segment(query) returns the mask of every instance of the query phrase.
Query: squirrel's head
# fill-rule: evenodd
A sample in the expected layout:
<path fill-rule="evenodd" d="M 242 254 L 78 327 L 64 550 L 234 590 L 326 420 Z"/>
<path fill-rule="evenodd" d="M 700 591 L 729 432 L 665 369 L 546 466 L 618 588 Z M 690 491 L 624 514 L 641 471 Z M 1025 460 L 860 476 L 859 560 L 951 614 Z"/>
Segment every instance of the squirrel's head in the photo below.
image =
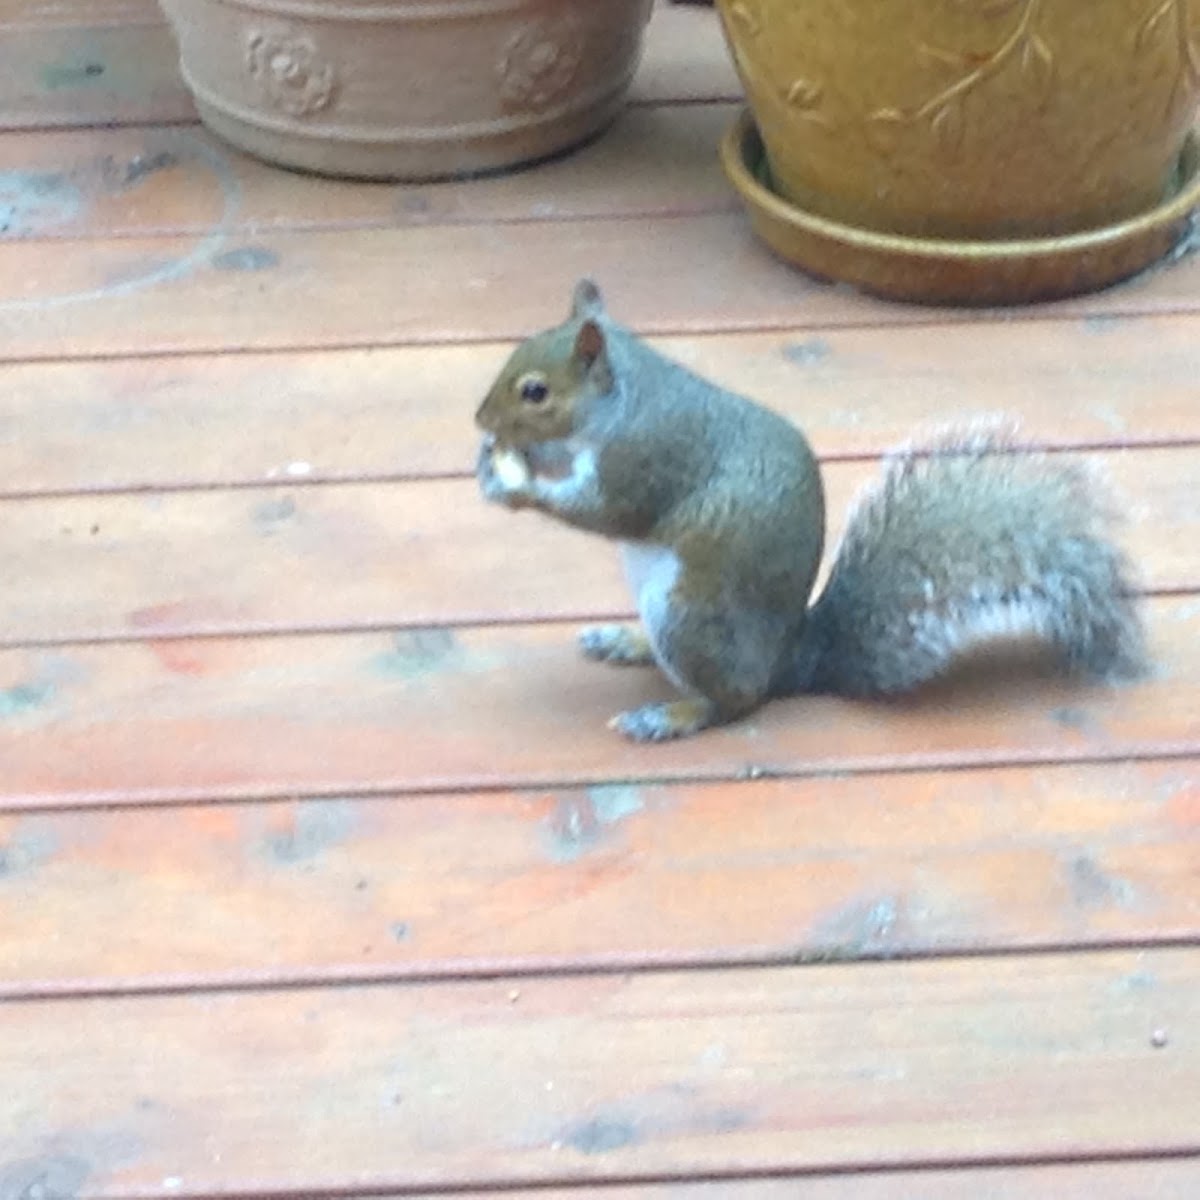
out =
<path fill-rule="evenodd" d="M 575 287 L 571 315 L 564 324 L 531 337 L 517 346 L 476 413 L 477 426 L 515 448 L 569 436 L 578 426 L 588 401 L 611 392 L 613 379 L 603 321 L 605 310 L 600 291 L 591 280 L 583 280 Z"/>

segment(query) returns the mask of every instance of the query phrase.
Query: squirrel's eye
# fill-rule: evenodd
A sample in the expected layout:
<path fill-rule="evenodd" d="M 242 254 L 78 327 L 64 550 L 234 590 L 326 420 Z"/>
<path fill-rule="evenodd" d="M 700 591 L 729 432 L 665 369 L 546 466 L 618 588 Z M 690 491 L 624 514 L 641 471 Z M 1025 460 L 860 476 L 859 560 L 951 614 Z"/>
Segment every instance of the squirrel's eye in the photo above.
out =
<path fill-rule="evenodd" d="M 532 404 L 539 404 L 545 401 L 549 394 L 548 386 L 542 378 L 531 377 L 523 380 L 520 385 L 520 395 L 523 400 Z"/>

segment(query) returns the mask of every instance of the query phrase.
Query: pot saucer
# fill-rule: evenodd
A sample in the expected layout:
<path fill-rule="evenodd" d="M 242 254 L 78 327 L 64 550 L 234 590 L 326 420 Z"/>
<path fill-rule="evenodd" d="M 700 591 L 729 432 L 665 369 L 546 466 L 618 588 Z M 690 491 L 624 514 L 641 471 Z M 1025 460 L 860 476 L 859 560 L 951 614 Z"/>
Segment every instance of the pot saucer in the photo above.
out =
<path fill-rule="evenodd" d="M 1018 240 L 948 240 L 900 235 L 853 226 L 807 212 L 772 191 L 762 142 L 749 111 L 743 111 L 721 141 L 721 157 L 725 172 L 742 197 L 754 231 L 781 256 L 811 274 L 829 280 L 839 280 L 884 298 L 931 304 L 996 305 L 1046 301 L 1095 290 L 1130 277 L 1166 255 L 1190 229 L 1192 211 L 1200 202 L 1200 138 L 1194 130 L 1185 142 L 1176 190 L 1158 206 L 1128 220 L 1070 235 Z"/>

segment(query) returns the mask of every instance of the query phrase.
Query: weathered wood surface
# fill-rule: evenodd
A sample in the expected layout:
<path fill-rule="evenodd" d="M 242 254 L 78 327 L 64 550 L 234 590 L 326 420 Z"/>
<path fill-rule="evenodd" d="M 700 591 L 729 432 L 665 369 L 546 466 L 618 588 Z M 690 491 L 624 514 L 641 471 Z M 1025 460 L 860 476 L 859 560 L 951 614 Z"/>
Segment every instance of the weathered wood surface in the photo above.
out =
<path fill-rule="evenodd" d="M 730 103 L 675 107 L 639 106 L 629 109 L 607 135 L 576 153 L 538 168 L 538 187 L 531 188 L 525 173 L 438 184 L 368 185 L 283 172 L 231 151 L 196 126 L 144 126 L 82 131 L 42 131 L 0 138 L 0 177 L 26 185 L 13 204 L 5 233 L 10 239 L 33 240 L 166 234 L 204 235 L 223 217 L 226 234 L 250 238 L 265 231 L 409 227 L 480 222 L 546 221 L 646 214 L 674 215 L 732 210 L 737 203 L 711 150 L 738 109 Z"/>
<path fill-rule="evenodd" d="M 0 995 L 419 977 L 440 975 L 867 958 L 1122 943 L 1147 945 L 1189 938 L 1200 920 L 1200 791 L 1193 761 L 690 785 L 618 784 L 508 792 L 0 816 L 9 895 L 22 920 L 5 932 Z"/>
<path fill-rule="evenodd" d="M 278 173 L 224 149 L 197 127 L 153 0 L 0 0 L 0 581 L 0 1200 L 465 1194 L 589 1200 L 884 1200 L 1193 1200 L 1200 1177 L 1200 676 L 1196 480 L 1200 438 L 1200 259 L 1186 258 L 1099 297 L 999 314 L 900 308 L 803 280 L 754 243 L 712 153 L 739 91 L 712 11 L 668 4 L 656 14 L 630 110 L 605 138 L 543 169 L 467 184 L 368 187 Z M 633 748 L 603 727 L 614 711 L 668 693 L 652 673 L 606 671 L 575 654 L 573 622 L 628 609 L 612 555 L 601 543 L 485 508 L 471 486 L 472 409 L 514 339 L 559 317 L 576 275 L 598 274 L 616 312 L 679 359 L 799 420 L 826 461 L 835 536 L 847 501 L 883 449 L 936 422 L 1003 410 L 1020 416 L 1032 441 L 1096 458 L 1132 505 L 1124 539 L 1141 568 L 1157 672 L 1128 688 L 1079 687 L 1027 670 L 960 676 L 902 705 L 795 699 L 685 745 Z"/>
<path fill-rule="evenodd" d="M 521 520 L 481 500 L 471 479 L 398 483 L 41 499 L 10 504 L 0 532 L 0 558 L 23 586 L 7 599 L 0 645 L 201 633 L 442 625 L 538 619 L 579 619 L 631 609 L 614 548 L 536 516 Z M 1122 537 L 1136 555 L 1145 587 L 1162 592 L 1200 588 L 1200 506 L 1195 506 L 1195 450 L 1176 448 L 1094 455 L 1131 508 Z M 836 542 L 853 495 L 878 471 L 875 463 L 845 463 L 826 469 L 831 539 Z"/>
<path fill-rule="evenodd" d="M 1042 1164 L 1020 1168 L 899 1171 L 881 1173 L 855 1172 L 839 1177 L 794 1176 L 737 1181 L 679 1182 L 626 1186 L 518 1191 L 507 1193 L 515 1200 L 795 1200 L 890 1200 L 913 1197 L 929 1200 L 1055 1200 L 1127 1200 L 1138 1195 L 1160 1200 L 1193 1200 L 1200 1173 L 1200 1160 L 1188 1157 L 1177 1161 L 1149 1160 L 1071 1165 Z M 463 1200 L 482 1200 L 496 1193 L 462 1192 Z M 431 1193 L 423 1193 L 420 1200 L 434 1200 Z"/>
<path fill-rule="evenodd" d="M 1031 670 L 959 676 L 900 704 L 804 697 L 776 702 L 737 725 L 682 743 L 652 746 L 629 745 L 605 726 L 612 713 L 671 694 L 655 673 L 615 669 L 582 660 L 569 627 L 549 624 L 454 631 L 438 628 L 387 633 L 175 641 L 0 651 L 0 760 L 5 764 L 4 808 L 277 796 L 435 791 L 639 780 L 731 779 L 752 770 L 820 776 L 832 771 L 906 770 L 1020 763 L 1114 761 L 1200 754 L 1200 606 L 1187 596 L 1147 604 L 1158 677 L 1118 689 L 1037 678 Z"/>
<path fill-rule="evenodd" d="M 506 343 L 318 352 L 189 356 L 0 365 L 0 495 L 126 489 L 465 474 L 473 466 L 476 444 L 471 414 L 508 351 Z M 1055 446 L 1126 446 L 1200 442 L 1200 343 L 1191 317 L 1165 317 L 1114 321 L 999 322 L 903 329 L 792 330 L 657 339 L 660 349 L 708 376 L 751 395 L 800 422 L 824 458 L 873 456 L 925 427 L 989 413 L 1012 413 L 1031 440 Z M 558 320 L 563 298 L 549 297 L 542 320 Z"/>
<path fill-rule="evenodd" d="M 79 1197 L 204 1196 L 248 1189 L 275 1195 L 328 1190 L 523 1183 L 806 1168 L 815 1169 L 1123 1153 L 1200 1153 L 1200 1045 L 1191 1032 L 1200 1013 L 1200 949 L 906 963 L 500 981 L 17 1003 L 0 1006 L 0 1074 L 23 1082 L 0 1097 L 12 1160 L 46 1155 L 43 1129 L 62 1130 L 55 1152 L 79 1161 Z"/>
<path fill-rule="evenodd" d="M 0 274 L 7 294 L 0 304 L 0 358 L 35 359 L 227 350 L 289 350 L 411 343 L 450 343 L 516 338 L 558 316 L 571 287 L 584 274 L 620 284 L 610 288 L 615 313 L 632 325 L 657 334 L 805 326 L 811 328 L 981 320 L 981 313 L 894 305 L 807 280 L 754 241 L 740 213 L 729 212 L 675 217 L 369 229 L 264 232 L 249 240 L 231 233 L 220 220 L 204 235 L 136 237 L 97 241 L 82 256 L 71 242 L 15 240 L 0 244 Z M 1095 318 L 1197 311 L 1200 259 L 1194 256 L 1106 292 L 1042 307 L 1048 316 Z M 230 327 L 230 314 L 249 310 L 257 319 Z M 529 263 L 537 263 L 538 288 L 525 285 Z M 319 297 L 310 289 L 320 279 Z"/>

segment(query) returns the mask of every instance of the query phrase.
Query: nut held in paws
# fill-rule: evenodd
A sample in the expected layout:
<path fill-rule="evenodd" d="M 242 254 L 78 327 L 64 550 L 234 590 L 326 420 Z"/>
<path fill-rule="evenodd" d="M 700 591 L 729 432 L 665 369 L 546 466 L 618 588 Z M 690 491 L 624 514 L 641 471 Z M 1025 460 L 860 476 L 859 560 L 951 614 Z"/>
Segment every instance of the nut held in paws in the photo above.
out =
<path fill-rule="evenodd" d="M 507 490 L 515 490 L 523 488 L 530 482 L 530 474 L 528 466 L 522 455 L 512 449 L 498 448 L 493 452 L 492 463 L 496 477 Z"/>

